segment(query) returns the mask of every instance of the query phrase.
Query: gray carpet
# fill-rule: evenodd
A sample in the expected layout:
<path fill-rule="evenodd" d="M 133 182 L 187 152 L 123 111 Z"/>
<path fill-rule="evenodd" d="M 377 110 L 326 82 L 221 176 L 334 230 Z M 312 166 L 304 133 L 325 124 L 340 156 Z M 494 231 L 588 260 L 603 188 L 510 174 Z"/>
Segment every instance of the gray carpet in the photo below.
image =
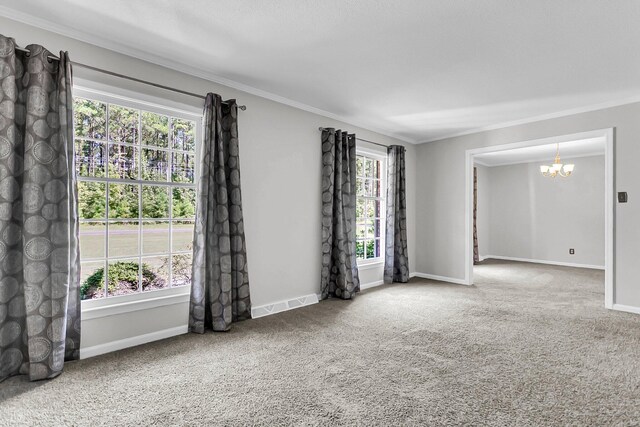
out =
<path fill-rule="evenodd" d="M 0 384 L 0 425 L 119 425 L 449 425 L 638 425 L 640 418 L 640 316 L 604 310 L 603 305 L 603 273 L 599 271 L 506 262 L 487 262 L 476 268 L 476 286 L 467 287 L 414 279 L 409 284 L 385 286 L 365 291 L 353 302 L 335 300 L 235 325 L 233 332 L 201 335 L 190 334 L 66 365 L 63 375 L 51 381 L 32 384 L 17 376 Z"/>

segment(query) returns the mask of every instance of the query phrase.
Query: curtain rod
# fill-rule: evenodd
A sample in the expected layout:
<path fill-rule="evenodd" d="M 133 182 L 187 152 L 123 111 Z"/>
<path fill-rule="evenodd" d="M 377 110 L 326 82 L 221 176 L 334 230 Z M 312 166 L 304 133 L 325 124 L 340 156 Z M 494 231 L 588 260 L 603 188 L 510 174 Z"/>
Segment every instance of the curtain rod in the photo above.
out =
<path fill-rule="evenodd" d="M 383 144 L 379 143 L 364 139 L 360 138 L 359 139 L 356 135 L 356 140 L 358 140 L 376 145 L 388 148 L 390 146 Z M 319 127 L 318 130 L 321 131 L 326 130 L 329 128 Z"/>
<path fill-rule="evenodd" d="M 107 70 L 81 63 L 72 61 L 72 65 L 82 68 L 88 69 L 116 77 L 144 84 L 158 88 L 202 99 L 206 99 L 206 97 L 201 95 L 175 88 L 167 86 L 141 79 L 133 77 Z M 30 51 L 25 48 L 21 48 L 16 46 L 15 49 L 30 55 Z M 48 55 L 48 59 L 52 61 L 57 61 L 60 59 L 53 55 Z M 245 111 L 247 107 L 244 105 L 238 105 L 239 110 Z M 225 100 L 223 103 L 227 103 Z"/>

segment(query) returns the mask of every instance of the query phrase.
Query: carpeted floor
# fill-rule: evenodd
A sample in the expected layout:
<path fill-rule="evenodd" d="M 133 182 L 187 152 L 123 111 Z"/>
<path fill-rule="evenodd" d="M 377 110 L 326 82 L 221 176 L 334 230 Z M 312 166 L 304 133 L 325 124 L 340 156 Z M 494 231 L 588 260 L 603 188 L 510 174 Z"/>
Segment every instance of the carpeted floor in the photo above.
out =
<path fill-rule="evenodd" d="M 384 286 L 365 291 L 353 302 L 332 300 L 304 308 L 237 324 L 230 333 L 198 335 L 190 334 L 65 365 L 65 372 L 55 380 L 32 384 L 17 376 L 0 384 L 0 425 L 140 426 L 145 425 L 363 425 L 638 425 L 640 418 L 640 316 L 603 309 L 603 271 L 491 261 L 475 268 L 476 286 L 468 287 L 414 279 L 409 284 Z"/>

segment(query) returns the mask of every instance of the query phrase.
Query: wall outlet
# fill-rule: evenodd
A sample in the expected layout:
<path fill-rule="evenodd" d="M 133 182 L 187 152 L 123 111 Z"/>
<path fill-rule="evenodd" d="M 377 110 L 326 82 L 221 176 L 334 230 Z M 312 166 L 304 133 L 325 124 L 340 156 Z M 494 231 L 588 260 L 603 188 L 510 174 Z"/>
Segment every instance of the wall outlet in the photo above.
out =
<path fill-rule="evenodd" d="M 618 202 L 621 203 L 627 203 L 628 199 L 627 192 L 618 192 Z"/>
<path fill-rule="evenodd" d="M 572 255 L 576 254 L 575 253 L 575 250 L 572 248 L 569 249 L 569 254 Z"/>

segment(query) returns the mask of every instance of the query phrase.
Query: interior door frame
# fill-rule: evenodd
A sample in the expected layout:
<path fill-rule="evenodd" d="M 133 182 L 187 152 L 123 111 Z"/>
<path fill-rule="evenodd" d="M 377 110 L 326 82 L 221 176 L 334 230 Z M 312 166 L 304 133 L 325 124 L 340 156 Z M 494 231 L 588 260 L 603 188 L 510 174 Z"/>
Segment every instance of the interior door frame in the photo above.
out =
<path fill-rule="evenodd" d="M 473 219 L 472 211 L 473 207 L 473 178 L 474 156 L 481 154 L 527 147 L 560 143 L 592 138 L 604 138 L 605 142 L 605 304 L 606 308 L 613 309 L 615 296 L 615 281 L 614 268 L 615 262 L 614 231 L 615 205 L 614 201 L 615 195 L 614 134 L 614 128 L 605 128 L 597 130 L 504 144 L 466 150 L 465 165 L 466 176 L 465 185 L 466 196 L 465 201 L 465 282 L 468 286 L 473 284 Z"/>

